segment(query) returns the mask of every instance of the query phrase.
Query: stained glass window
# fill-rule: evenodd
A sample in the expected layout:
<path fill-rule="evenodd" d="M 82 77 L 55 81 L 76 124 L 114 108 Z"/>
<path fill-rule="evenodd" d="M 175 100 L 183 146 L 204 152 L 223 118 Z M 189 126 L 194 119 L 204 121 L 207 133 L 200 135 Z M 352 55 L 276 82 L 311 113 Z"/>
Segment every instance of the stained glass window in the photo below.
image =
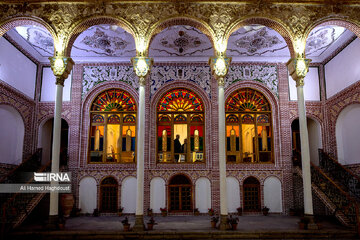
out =
<path fill-rule="evenodd" d="M 126 91 L 119 89 L 110 89 L 99 94 L 92 103 L 90 114 L 91 118 L 89 153 L 89 163 L 131 163 L 135 161 L 136 127 L 136 106 L 133 97 Z"/>
<path fill-rule="evenodd" d="M 91 111 L 136 111 L 136 105 L 134 100 L 131 95 L 127 92 L 123 90 L 117 89 L 110 89 L 99 94 L 93 102 L 91 109 Z"/>
<path fill-rule="evenodd" d="M 173 111 L 171 112 L 178 111 L 203 111 L 203 104 L 199 97 L 194 93 L 186 89 L 174 89 L 165 94 L 161 99 L 158 106 L 158 111 Z"/>
<path fill-rule="evenodd" d="M 271 111 L 270 106 L 267 100 L 263 95 L 263 94 L 255 90 L 248 88 L 244 88 L 237 91 L 228 98 L 225 103 L 226 108 L 226 111 L 238 111 L 242 112 L 249 111 Z"/>
<path fill-rule="evenodd" d="M 251 88 L 244 88 L 236 91 L 231 95 L 228 98 L 225 103 L 226 117 L 226 135 L 227 139 L 226 143 L 227 157 L 227 163 L 269 163 L 273 162 L 272 142 L 271 109 L 269 102 L 263 94 Z"/>
<path fill-rule="evenodd" d="M 157 131 L 157 161 L 163 163 L 203 163 L 205 160 L 204 147 L 205 143 L 204 138 L 204 108 L 202 100 L 193 92 L 187 89 L 181 88 L 171 90 L 163 95 L 158 104 Z"/>

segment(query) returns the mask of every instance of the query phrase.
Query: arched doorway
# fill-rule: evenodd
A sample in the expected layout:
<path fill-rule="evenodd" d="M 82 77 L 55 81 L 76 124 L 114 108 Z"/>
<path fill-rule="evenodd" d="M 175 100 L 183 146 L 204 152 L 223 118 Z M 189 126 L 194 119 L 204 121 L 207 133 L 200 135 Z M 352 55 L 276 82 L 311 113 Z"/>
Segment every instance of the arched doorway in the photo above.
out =
<path fill-rule="evenodd" d="M 39 148 L 42 148 L 42 165 L 46 164 L 51 161 L 52 153 L 53 131 L 53 125 L 54 119 L 52 118 L 48 120 L 41 126 L 38 144 Z M 67 165 L 68 146 L 69 130 L 69 126 L 65 119 L 61 119 L 61 132 L 60 155 L 60 161 L 61 165 Z"/>
<path fill-rule="evenodd" d="M 260 200 L 261 200 L 260 188 L 260 184 L 258 180 L 254 177 L 249 177 L 244 181 L 243 185 L 244 197 L 244 211 L 251 212 L 255 212 L 260 211 L 261 204 Z"/>
<path fill-rule="evenodd" d="M 319 162 L 318 149 L 322 148 L 321 127 L 319 122 L 310 118 L 307 118 L 307 125 L 309 140 L 309 144 L 310 156 L 311 162 L 319 166 Z M 300 164 L 301 158 L 300 160 L 301 153 L 300 130 L 299 123 L 299 119 L 295 119 L 292 123 L 291 127 L 292 131 L 292 142 L 293 156 L 296 160 L 293 161 L 299 161 L 294 164 Z"/>
<path fill-rule="evenodd" d="M 174 212 L 186 212 L 191 211 L 193 210 L 193 206 L 192 201 L 193 203 L 192 184 L 190 180 L 190 179 L 183 175 L 176 175 L 170 180 L 168 190 L 168 207 L 169 211 Z"/>
<path fill-rule="evenodd" d="M 108 177 L 104 179 L 103 179 L 101 183 L 100 190 L 100 211 L 103 212 L 117 212 L 118 192 L 118 184 L 116 180 L 112 177 Z"/>

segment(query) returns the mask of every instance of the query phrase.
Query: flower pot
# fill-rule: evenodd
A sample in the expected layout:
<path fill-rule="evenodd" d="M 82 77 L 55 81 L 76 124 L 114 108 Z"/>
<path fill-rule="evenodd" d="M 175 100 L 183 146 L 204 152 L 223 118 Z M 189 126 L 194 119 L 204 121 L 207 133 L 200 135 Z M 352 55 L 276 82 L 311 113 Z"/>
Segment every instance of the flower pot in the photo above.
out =
<path fill-rule="evenodd" d="M 64 217 L 69 217 L 74 205 L 74 198 L 72 194 L 63 194 L 62 193 L 60 202 L 61 208 L 63 212 Z"/>
<path fill-rule="evenodd" d="M 232 230 L 237 230 L 237 225 L 239 224 L 235 223 L 232 223 L 231 226 L 232 226 Z"/>
<path fill-rule="evenodd" d="M 299 229 L 303 229 L 301 230 L 306 229 L 307 229 L 307 224 L 302 222 L 298 222 Z"/>
<path fill-rule="evenodd" d="M 65 224 L 64 223 L 60 223 L 58 224 L 59 230 L 64 230 L 65 228 Z"/>
<path fill-rule="evenodd" d="M 147 230 L 153 230 L 153 228 L 154 224 L 152 223 L 147 223 Z"/>
<path fill-rule="evenodd" d="M 194 212 L 195 217 L 196 216 L 199 216 L 201 214 L 198 212 Z"/>
<path fill-rule="evenodd" d="M 263 215 L 266 216 L 268 215 L 269 211 L 263 211 Z"/>
<path fill-rule="evenodd" d="M 167 212 L 163 211 L 165 212 L 161 212 L 161 213 L 163 217 L 167 216 Z"/>
<path fill-rule="evenodd" d="M 213 221 L 211 221 L 211 226 L 212 228 L 216 228 L 216 226 L 217 222 Z"/>
<path fill-rule="evenodd" d="M 214 214 L 215 213 L 211 211 L 207 213 L 210 215 L 208 216 L 213 216 Z"/>
<path fill-rule="evenodd" d="M 122 212 L 118 212 L 118 216 L 122 216 L 123 215 Z"/>
<path fill-rule="evenodd" d="M 130 231 L 130 224 L 123 224 L 124 231 L 126 232 Z"/>

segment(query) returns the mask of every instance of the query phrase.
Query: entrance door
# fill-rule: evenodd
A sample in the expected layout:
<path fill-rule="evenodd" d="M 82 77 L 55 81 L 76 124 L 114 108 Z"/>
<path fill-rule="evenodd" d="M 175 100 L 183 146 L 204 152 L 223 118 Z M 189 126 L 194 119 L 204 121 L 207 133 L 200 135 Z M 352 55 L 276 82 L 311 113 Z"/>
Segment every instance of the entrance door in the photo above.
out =
<path fill-rule="evenodd" d="M 168 195 L 169 203 L 169 211 L 174 211 L 172 212 L 181 211 L 192 211 L 192 186 L 191 182 L 188 178 L 183 175 L 177 175 L 170 180 Z"/>
<path fill-rule="evenodd" d="M 244 182 L 243 188 L 244 190 L 244 211 L 252 212 L 259 211 L 260 211 L 260 205 L 261 207 L 260 200 L 260 184 L 258 180 L 257 179 L 253 177 L 248 177 Z"/>
<path fill-rule="evenodd" d="M 100 207 L 101 212 L 117 212 L 117 206 L 118 186 L 117 182 L 114 178 L 110 177 L 108 177 L 101 182 L 100 188 L 101 204 L 100 203 L 101 209 Z"/>

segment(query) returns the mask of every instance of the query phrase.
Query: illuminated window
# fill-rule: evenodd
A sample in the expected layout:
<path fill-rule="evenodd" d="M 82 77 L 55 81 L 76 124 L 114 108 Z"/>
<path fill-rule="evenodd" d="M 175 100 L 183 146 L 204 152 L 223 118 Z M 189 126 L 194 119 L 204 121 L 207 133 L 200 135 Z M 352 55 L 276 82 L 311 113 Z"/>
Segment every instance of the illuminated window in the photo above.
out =
<path fill-rule="evenodd" d="M 166 93 L 159 102 L 157 108 L 157 161 L 164 163 L 201 163 L 205 161 L 205 146 L 204 137 L 205 133 L 204 128 L 204 108 L 201 99 L 194 93 L 186 89 L 180 88 L 182 89 L 174 89 Z"/>
<path fill-rule="evenodd" d="M 249 88 L 245 88 L 234 92 L 225 102 L 226 118 L 226 137 L 227 163 L 268 163 L 273 162 L 272 141 L 271 109 L 269 103 L 262 93 Z"/>
<path fill-rule="evenodd" d="M 131 163 L 135 161 L 136 133 L 136 107 L 135 102 L 131 95 L 125 91 L 118 89 L 111 89 L 103 92 L 98 95 L 93 102 L 90 111 L 90 118 L 91 124 L 90 131 L 89 154 L 89 163 Z"/>

